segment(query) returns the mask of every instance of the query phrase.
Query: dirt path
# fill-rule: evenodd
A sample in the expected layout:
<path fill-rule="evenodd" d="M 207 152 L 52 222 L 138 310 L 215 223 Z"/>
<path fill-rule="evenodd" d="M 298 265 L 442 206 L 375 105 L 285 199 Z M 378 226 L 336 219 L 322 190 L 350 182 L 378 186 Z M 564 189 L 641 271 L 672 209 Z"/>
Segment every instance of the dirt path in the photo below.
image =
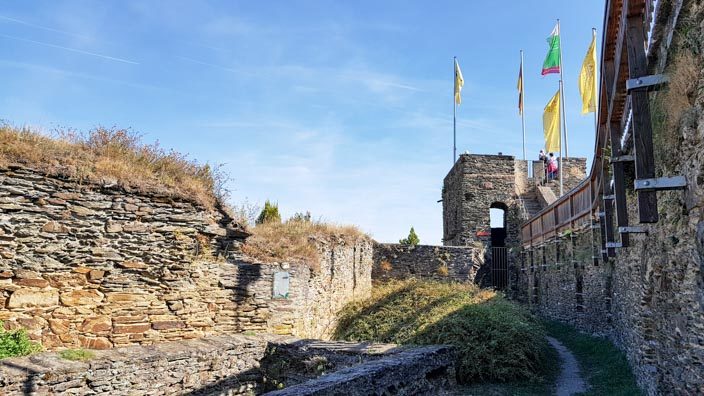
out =
<path fill-rule="evenodd" d="M 558 352 L 561 363 L 561 370 L 556 385 L 556 394 L 559 396 L 569 396 L 586 390 L 585 382 L 581 376 L 577 361 L 573 354 L 561 343 L 556 339 L 551 337 L 547 337 L 548 341 L 554 349 Z"/>

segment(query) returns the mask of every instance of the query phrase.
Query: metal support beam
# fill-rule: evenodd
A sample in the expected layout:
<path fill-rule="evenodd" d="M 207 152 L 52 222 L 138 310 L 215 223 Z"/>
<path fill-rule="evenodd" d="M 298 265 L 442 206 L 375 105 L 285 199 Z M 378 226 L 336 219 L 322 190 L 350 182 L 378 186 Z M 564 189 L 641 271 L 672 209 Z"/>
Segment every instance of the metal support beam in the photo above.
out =
<path fill-rule="evenodd" d="M 633 233 L 648 233 L 648 231 L 646 227 L 638 226 L 627 226 L 623 227 L 618 227 L 618 232 L 622 234 Z"/>
<path fill-rule="evenodd" d="M 660 85 L 665 83 L 669 80 L 667 76 L 663 74 L 659 74 L 655 75 L 651 75 L 634 78 L 630 79 L 626 81 L 626 87 L 627 91 L 631 91 L 645 89 L 650 89 L 655 88 Z"/>
<path fill-rule="evenodd" d="M 636 191 L 654 191 L 673 190 L 684 189 L 687 184 L 685 176 L 675 176 L 673 177 L 647 178 L 648 179 L 638 179 L 634 181 L 634 187 Z"/>
<path fill-rule="evenodd" d="M 626 162 L 631 162 L 635 161 L 635 157 L 632 155 L 620 155 L 618 156 L 612 156 L 610 160 L 611 163 Z"/>

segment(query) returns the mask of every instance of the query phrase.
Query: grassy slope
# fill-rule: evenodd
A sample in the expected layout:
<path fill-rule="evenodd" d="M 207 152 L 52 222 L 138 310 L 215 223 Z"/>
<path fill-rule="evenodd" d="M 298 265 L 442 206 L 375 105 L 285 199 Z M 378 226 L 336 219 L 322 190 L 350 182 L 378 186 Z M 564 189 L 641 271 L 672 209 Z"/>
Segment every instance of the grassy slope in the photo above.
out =
<path fill-rule="evenodd" d="M 409 280 L 392 282 L 374 287 L 372 299 L 351 304 L 344 310 L 336 334 L 336 338 L 350 340 L 368 340 L 406 344 L 451 344 L 456 346 L 460 355 L 458 362 L 458 379 L 463 382 L 529 380 L 538 381 L 545 376 L 545 366 L 550 360 L 542 326 L 524 309 L 492 291 L 480 289 L 475 285 Z"/>

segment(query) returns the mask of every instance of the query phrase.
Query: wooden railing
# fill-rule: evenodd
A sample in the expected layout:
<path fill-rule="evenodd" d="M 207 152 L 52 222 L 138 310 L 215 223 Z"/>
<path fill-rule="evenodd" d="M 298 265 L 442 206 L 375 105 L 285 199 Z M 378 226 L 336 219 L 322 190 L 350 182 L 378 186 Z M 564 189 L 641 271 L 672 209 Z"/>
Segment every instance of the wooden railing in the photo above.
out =
<path fill-rule="evenodd" d="M 593 190 L 592 178 L 588 178 L 583 181 L 576 187 L 549 206 L 537 214 L 522 226 L 522 241 L 524 246 L 528 246 L 540 244 L 566 231 L 591 225 L 591 217 L 595 207 L 595 202 L 592 198 Z"/>
<path fill-rule="evenodd" d="M 664 65 L 664 59 L 657 59 L 664 45 L 670 44 L 661 38 L 668 36 L 667 29 L 674 29 L 677 16 L 668 10 L 661 12 L 654 10 L 654 4 L 659 6 L 668 2 L 648 0 L 607 0 L 604 22 L 600 68 L 599 87 L 598 125 L 595 142 L 595 152 L 588 178 L 523 224 L 521 231 L 523 247 L 530 247 L 539 245 L 567 231 L 598 224 L 602 235 L 602 252 L 604 259 L 616 254 L 614 249 L 628 246 L 628 233 L 638 227 L 628 227 L 624 162 L 633 161 L 635 170 L 635 188 L 638 198 L 639 222 L 644 223 L 656 222 L 658 218 L 656 191 L 662 189 L 683 188 L 682 177 L 655 179 L 652 133 L 647 89 L 655 89 L 663 78 L 659 75 L 647 76 L 646 71 L 656 69 L 661 71 L 663 67 L 652 67 L 656 64 Z M 624 133 L 631 133 L 632 147 L 623 147 L 621 143 Z M 654 51 L 650 48 L 647 54 L 645 47 L 655 42 L 661 47 Z M 615 216 L 619 232 L 614 233 L 613 222 Z M 651 188 L 651 180 L 664 187 Z M 604 157 L 605 150 L 612 154 L 609 158 Z M 648 38 L 651 33 L 656 37 Z"/>

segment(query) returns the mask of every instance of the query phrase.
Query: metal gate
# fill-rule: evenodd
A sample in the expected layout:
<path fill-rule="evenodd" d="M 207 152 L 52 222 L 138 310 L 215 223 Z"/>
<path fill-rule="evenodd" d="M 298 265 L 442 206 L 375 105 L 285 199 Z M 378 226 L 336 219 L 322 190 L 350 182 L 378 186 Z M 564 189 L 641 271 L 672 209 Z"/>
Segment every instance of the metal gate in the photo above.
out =
<path fill-rule="evenodd" d="M 491 250 L 492 254 L 492 258 L 490 275 L 492 287 L 498 290 L 505 290 L 508 285 L 508 248 L 504 247 L 492 247 Z"/>

